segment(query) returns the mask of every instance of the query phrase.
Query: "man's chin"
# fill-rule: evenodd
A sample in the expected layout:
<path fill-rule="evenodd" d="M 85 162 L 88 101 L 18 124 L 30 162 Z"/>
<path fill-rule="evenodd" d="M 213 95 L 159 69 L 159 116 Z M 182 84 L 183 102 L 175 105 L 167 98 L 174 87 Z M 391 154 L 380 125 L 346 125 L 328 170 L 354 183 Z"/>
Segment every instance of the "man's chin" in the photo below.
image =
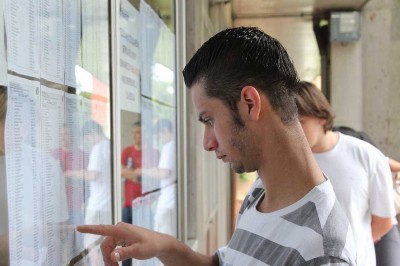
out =
<path fill-rule="evenodd" d="M 238 166 L 231 163 L 230 162 L 230 166 L 232 170 L 236 173 L 241 174 L 246 172 L 243 166 Z"/>

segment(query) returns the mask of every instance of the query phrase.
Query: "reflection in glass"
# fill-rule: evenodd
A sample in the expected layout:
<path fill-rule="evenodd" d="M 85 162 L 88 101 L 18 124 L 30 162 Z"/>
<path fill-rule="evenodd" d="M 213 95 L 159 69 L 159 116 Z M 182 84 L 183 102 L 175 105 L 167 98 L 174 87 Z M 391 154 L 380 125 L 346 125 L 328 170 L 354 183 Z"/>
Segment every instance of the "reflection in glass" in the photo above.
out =
<path fill-rule="evenodd" d="M 93 120 L 89 120 L 84 124 L 83 129 L 84 142 L 89 143 L 88 146 L 91 147 L 89 157 L 87 169 L 85 172 L 85 181 L 88 187 L 88 198 L 85 213 L 85 224 L 94 224 L 111 223 L 111 197 L 109 188 L 111 183 L 110 146 L 110 140 L 106 137 L 100 124 Z"/>
<path fill-rule="evenodd" d="M 119 63 L 118 88 L 120 107 L 123 110 L 137 113 L 140 112 L 140 55 L 139 37 L 140 19 L 139 11 L 126 0 L 121 0 L 119 14 L 120 36 L 119 34 L 120 46 L 118 52 Z"/>
<path fill-rule="evenodd" d="M 149 168 L 143 168 L 141 172 L 143 180 L 155 185 L 154 180 L 159 180 L 157 189 L 159 190 L 159 197 L 157 201 L 155 212 L 154 225 L 154 230 L 164 233 L 169 234 L 176 237 L 177 235 L 176 188 L 176 149 L 174 125 L 169 119 L 163 118 L 158 120 L 154 127 L 155 131 L 151 132 L 155 139 L 160 145 L 161 153 L 159 162 L 157 167 Z"/>
<path fill-rule="evenodd" d="M 65 183 L 66 197 L 69 217 L 68 224 L 73 225 L 84 224 L 84 193 L 83 172 L 85 168 L 83 164 L 84 153 L 80 146 L 77 145 L 77 139 L 75 136 L 81 132 L 72 125 L 66 123 L 61 131 L 62 146 L 56 149 L 52 152 L 52 156 L 59 161 L 64 175 Z M 69 241 L 68 245 L 71 249 L 71 253 L 70 256 L 77 256 L 83 248 L 83 242 L 82 235 L 77 233 L 73 230 L 69 230 Z"/>
<path fill-rule="evenodd" d="M 155 11 L 146 2 L 142 0 L 140 4 L 141 26 L 141 59 L 142 95 L 156 100 L 170 106 L 176 106 L 175 79 L 174 71 L 175 69 L 175 36 L 171 30 Z"/>
<path fill-rule="evenodd" d="M 54 103 L 53 108 L 59 108 L 62 94 L 53 90 L 44 87 L 40 88 L 39 83 L 21 78 L 9 76 L 8 105 L 6 125 L 6 161 L 9 219 L 9 225 L 10 263 L 17 265 L 41 264 L 50 265 L 67 263 L 69 249 L 62 246 L 68 237 L 68 214 L 64 180 L 60 163 L 51 156 L 51 149 L 58 144 L 59 135 L 52 136 L 41 133 L 44 129 L 56 131 L 58 130 L 58 122 L 51 130 L 48 125 L 60 120 L 58 116 L 60 112 L 49 111 L 49 103 Z M 40 100 L 43 95 L 42 105 Z M 48 142 L 47 138 L 51 138 Z"/>
<path fill-rule="evenodd" d="M 5 86 L 0 86 L 0 214 L 1 212 L 0 219 L 0 266 L 9 265 L 9 260 L 8 227 L 8 208 L 7 187 L 5 153 L 5 124 L 7 105 L 7 90 Z"/>
<path fill-rule="evenodd" d="M 175 236 L 177 236 L 177 197 L 176 186 L 177 182 L 176 167 L 176 89 L 175 78 L 176 74 L 175 55 L 174 14 L 174 1 L 133 1 L 121 0 L 119 19 L 120 31 L 120 50 L 118 60 L 122 69 L 120 79 L 120 92 L 121 136 L 121 146 L 123 150 L 121 157 L 121 171 L 125 187 L 123 221 Z M 159 261 L 153 259 L 144 261 L 124 261 L 121 265 L 160 265 Z M 126 126 L 136 121 L 141 121 L 140 129 L 134 126 L 130 129 Z M 127 142 L 128 132 L 132 130 L 132 142 Z M 141 148 L 137 149 L 139 141 L 134 139 L 141 134 Z M 134 100 L 129 95 L 137 95 Z M 128 187 L 136 187 L 136 190 L 128 189 Z"/>
<path fill-rule="evenodd" d="M 0 27 L 7 43 L 7 63 L 4 59 L 0 68 L 0 83 L 8 85 L 8 98 L 0 92 L 0 207 L 0 265 L 72 265 L 77 262 L 82 265 L 102 265 L 102 258 L 98 247 L 99 239 L 85 239 L 73 229 L 75 225 L 85 223 L 111 223 L 111 162 L 109 133 L 110 125 L 110 68 L 109 0 L 86 0 L 53 1 L 47 5 L 39 1 L 0 1 L 0 11 L 5 6 L 5 20 L 1 16 L 0 20 L 8 22 Z M 4 99 L 8 99 L 6 123 L 3 118 Z M 91 120 L 97 121 L 98 129 L 94 125 L 83 128 L 86 122 Z M 0 58 L 5 54 L 5 46 L 0 44 Z M 16 72 L 16 75 L 7 74 L 7 70 Z"/>
<path fill-rule="evenodd" d="M 121 173 L 123 178 L 125 179 L 124 184 L 124 204 L 122 220 L 127 223 L 132 223 L 132 201 L 136 198 L 142 196 L 141 174 L 139 170 L 142 168 L 142 159 L 144 154 L 148 158 L 146 161 L 152 167 L 157 165 L 159 155 L 158 151 L 150 147 L 142 146 L 142 131 L 140 122 L 136 122 L 132 124 L 131 133 L 132 144 L 123 149 L 121 157 Z"/>
<path fill-rule="evenodd" d="M 177 223 L 176 218 L 177 215 L 176 210 L 176 186 L 172 183 L 176 182 L 176 153 L 175 135 L 172 122 L 167 119 L 160 119 L 156 125 L 158 137 L 163 146 L 162 145 L 161 155 L 156 176 L 161 179 L 160 183 L 161 191 L 157 204 L 155 222 L 155 230 L 164 233 L 172 235 L 176 237 L 177 236 L 176 227 Z"/>

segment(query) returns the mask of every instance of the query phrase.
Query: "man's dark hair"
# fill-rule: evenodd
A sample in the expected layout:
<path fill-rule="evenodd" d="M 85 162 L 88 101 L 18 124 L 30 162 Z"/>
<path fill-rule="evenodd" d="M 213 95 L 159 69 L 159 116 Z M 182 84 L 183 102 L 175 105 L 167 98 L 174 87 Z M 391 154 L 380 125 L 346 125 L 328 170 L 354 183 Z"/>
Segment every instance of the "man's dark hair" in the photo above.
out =
<path fill-rule="evenodd" d="M 312 83 L 305 81 L 301 81 L 299 84 L 299 88 L 296 97 L 296 103 L 298 110 L 299 115 L 323 119 L 327 120 L 324 126 L 324 132 L 332 129 L 334 119 L 334 115 L 330 105 L 328 101 L 322 92 Z"/>
<path fill-rule="evenodd" d="M 173 125 L 171 121 L 167 119 L 161 119 L 157 121 L 156 126 L 158 132 L 162 132 L 165 131 L 169 132 L 173 132 Z"/>
<path fill-rule="evenodd" d="M 141 127 L 141 121 L 135 121 L 137 122 L 132 123 L 131 127 L 133 128 L 134 127 Z"/>
<path fill-rule="evenodd" d="M 248 85 L 255 87 L 258 91 L 263 93 L 267 96 L 272 107 L 280 116 L 283 123 L 289 123 L 294 120 L 297 116 L 293 93 L 297 86 L 298 78 L 295 68 L 284 47 L 276 40 L 255 27 L 238 27 L 224 30 L 214 36 L 202 45 L 183 70 L 183 74 L 186 86 L 189 88 L 198 83 L 204 87 L 207 96 L 217 98 L 223 101 L 231 110 L 238 119 L 237 106 L 241 96 L 241 90 Z"/>

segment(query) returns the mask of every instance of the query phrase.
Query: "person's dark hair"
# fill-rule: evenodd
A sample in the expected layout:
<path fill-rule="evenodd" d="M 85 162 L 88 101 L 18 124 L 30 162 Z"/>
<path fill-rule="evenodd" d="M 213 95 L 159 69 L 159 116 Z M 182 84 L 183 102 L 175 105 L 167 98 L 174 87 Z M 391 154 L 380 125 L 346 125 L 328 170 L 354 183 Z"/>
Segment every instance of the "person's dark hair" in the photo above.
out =
<path fill-rule="evenodd" d="M 298 82 L 298 76 L 291 60 L 283 46 L 276 40 L 255 27 L 241 27 L 223 30 L 204 43 L 184 68 L 183 73 L 185 84 L 189 88 L 198 83 L 204 87 L 207 96 L 220 99 L 229 107 L 236 118 L 240 120 L 237 110 L 237 104 L 240 99 L 241 91 L 245 86 L 250 85 L 267 96 L 272 107 L 280 116 L 283 123 L 288 123 L 297 118 L 297 114 L 293 94 Z"/>
<path fill-rule="evenodd" d="M 167 119 L 161 119 L 157 121 L 156 126 L 157 131 L 160 132 L 164 131 L 164 130 L 169 132 L 173 132 L 173 125 L 171 121 Z"/>
<path fill-rule="evenodd" d="M 141 127 L 141 121 L 137 121 L 131 124 L 133 125 L 131 126 L 132 128 L 135 127 Z"/>
<path fill-rule="evenodd" d="M 101 136 L 104 136 L 104 132 L 102 127 L 100 124 L 93 120 L 89 120 L 85 122 L 82 128 L 83 135 L 85 136 L 94 132 Z"/>
<path fill-rule="evenodd" d="M 299 115 L 323 119 L 327 120 L 324 126 L 324 132 L 332 129 L 334 119 L 334 115 L 330 105 L 323 93 L 312 83 L 305 81 L 301 81 L 299 84 L 299 88 L 296 97 L 296 103 L 298 110 Z"/>

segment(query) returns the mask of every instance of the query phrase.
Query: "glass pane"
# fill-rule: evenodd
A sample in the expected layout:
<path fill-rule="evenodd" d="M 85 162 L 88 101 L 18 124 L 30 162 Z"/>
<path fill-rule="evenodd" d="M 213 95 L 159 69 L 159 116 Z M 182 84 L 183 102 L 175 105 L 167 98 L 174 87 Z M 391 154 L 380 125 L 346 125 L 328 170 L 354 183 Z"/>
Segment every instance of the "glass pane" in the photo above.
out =
<path fill-rule="evenodd" d="M 122 217 L 123 221 L 177 236 L 176 149 L 176 128 L 175 39 L 173 19 L 174 14 L 174 1 L 136 1 L 120 0 L 119 31 L 119 51 L 120 72 L 118 77 L 119 85 L 121 128 L 121 170 L 124 192 L 122 196 L 123 204 Z M 154 259 L 146 262 L 134 261 L 135 265 L 158 265 Z"/>
<path fill-rule="evenodd" d="M 101 238 L 97 237 L 87 237 L 73 230 L 76 225 L 86 223 L 112 223 L 111 195 L 110 114 L 110 65 L 108 1 L 82 0 L 58 1 L 0 0 L 0 57 L 2 64 L 0 70 L 0 101 L 0 217 L 0 265 L 71 265 L 76 263 L 80 265 L 99 265 L 102 260 L 101 254 L 97 252 Z"/>

